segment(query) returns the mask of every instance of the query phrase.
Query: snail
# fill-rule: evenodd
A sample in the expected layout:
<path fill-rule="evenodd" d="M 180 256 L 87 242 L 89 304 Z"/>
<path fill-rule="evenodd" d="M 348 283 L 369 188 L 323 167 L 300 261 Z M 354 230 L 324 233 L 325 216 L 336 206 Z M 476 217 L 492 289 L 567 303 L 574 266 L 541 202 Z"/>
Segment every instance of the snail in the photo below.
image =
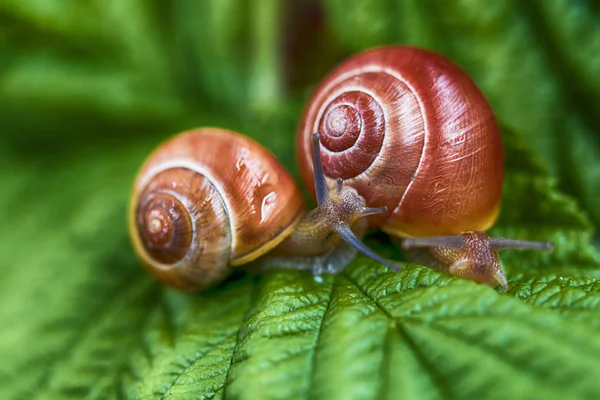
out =
<path fill-rule="evenodd" d="M 365 51 L 343 62 L 320 83 L 306 107 L 297 135 L 297 154 L 303 181 L 310 182 L 314 173 L 310 160 L 313 132 L 319 131 L 324 172 L 329 185 L 340 179 L 348 186 L 355 188 L 371 207 L 386 207 L 387 211 L 369 217 L 369 225 L 383 230 L 394 237 L 403 238 L 403 248 L 411 249 L 414 259 L 441 271 L 507 290 L 507 281 L 499 261 L 498 250 L 510 248 L 552 250 L 552 244 L 490 237 L 484 233 L 498 218 L 503 178 L 503 152 L 499 128 L 490 105 L 472 80 L 458 67 L 441 56 L 425 50 L 403 46 L 388 46 Z M 417 252 L 414 248 L 426 248 Z"/>
<path fill-rule="evenodd" d="M 210 288 L 225 278 L 232 268 L 263 257 L 271 257 L 285 267 L 311 268 L 324 262 L 340 269 L 358 251 L 395 269 L 399 267 L 379 256 L 360 241 L 367 225 L 364 216 L 387 212 L 387 207 L 368 208 L 363 198 L 352 188 L 338 180 L 332 190 L 328 191 L 322 171 L 318 133 L 312 136 L 313 150 L 314 189 L 317 195 L 318 208 L 307 213 L 299 189 L 291 176 L 266 149 L 243 135 L 219 128 L 202 128 L 179 134 L 158 147 L 144 163 L 133 185 L 129 209 L 129 230 L 134 249 L 149 272 L 169 286 L 187 291 L 196 291 Z M 287 266 L 283 260 L 292 260 Z"/>

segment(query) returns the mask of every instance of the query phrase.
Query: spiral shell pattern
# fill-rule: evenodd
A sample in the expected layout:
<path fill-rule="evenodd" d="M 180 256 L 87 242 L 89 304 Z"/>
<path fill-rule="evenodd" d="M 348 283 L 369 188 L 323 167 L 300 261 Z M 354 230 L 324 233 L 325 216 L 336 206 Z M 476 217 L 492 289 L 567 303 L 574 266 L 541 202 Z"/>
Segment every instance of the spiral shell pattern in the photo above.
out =
<path fill-rule="evenodd" d="M 454 234 L 470 230 L 485 230 L 494 222 L 498 213 L 503 175 L 503 155 L 498 127 L 490 107 L 481 92 L 464 72 L 441 56 L 421 49 L 399 46 L 392 46 L 371 50 L 352 57 L 332 71 L 318 87 L 304 113 L 297 140 L 297 154 L 304 182 L 309 188 L 313 178 L 310 135 L 318 131 L 321 135 L 323 167 L 330 183 L 341 176 L 345 183 L 357 189 L 371 207 L 388 206 L 388 214 L 370 217 L 370 223 L 398 236 L 424 236 Z"/>
<path fill-rule="evenodd" d="M 189 291 L 205 289 L 220 281 L 228 274 L 230 265 L 241 265 L 260 256 L 284 240 L 291 232 L 304 213 L 302 197 L 293 179 L 267 150 L 244 136 L 223 129 L 205 128 L 180 134 L 162 145 L 151 155 L 142 168 L 135 182 L 130 207 L 130 232 L 135 249 L 149 271 L 170 286 Z"/>

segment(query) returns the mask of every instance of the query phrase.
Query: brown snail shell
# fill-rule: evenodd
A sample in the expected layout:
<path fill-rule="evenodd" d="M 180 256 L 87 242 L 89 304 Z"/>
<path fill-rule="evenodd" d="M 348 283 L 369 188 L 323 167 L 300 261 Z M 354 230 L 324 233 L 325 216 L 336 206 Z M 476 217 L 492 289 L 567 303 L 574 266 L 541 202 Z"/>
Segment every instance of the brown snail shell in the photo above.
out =
<path fill-rule="evenodd" d="M 499 129 L 491 108 L 479 89 L 463 71 L 440 55 L 424 50 L 402 46 L 390 46 L 367 51 L 350 58 L 332 71 L 322 82 L 312 97 L 302 119 L 297 141 L 297 154 L 305 184 L 309 187 L 313 174 L 310 156 L 311 134 L 318 131 L 321 137 L 323 167 L 331 187 L 337 178 L 343 178 L 344 184 L 355 188 L 366 200 L 369 207 L 387 206 L 387 213 L 370 217 L 370 223 L 396 236 L 428 236 L 457 234 L 466 231 L 483 231 L 491 226 L 498 216 L 503 176 L 503 154 Z"/>
<path fill-rule="evenodd" d="M 249 138 L 224 129 L 203 128 L 180 134 L 164 143 L 152 153 L 142 167 L 134 183 L 129 210 L 129 226 L 134 248 L 148 270 L 167 285 L 184 290 L 202 290 L 219 282 L 229 273 L 230 267 L 247 263 L 267 252 L 289 236 L 305 212 L 300 192 L 292 177 L 279 164 L 273 155 Z"/>

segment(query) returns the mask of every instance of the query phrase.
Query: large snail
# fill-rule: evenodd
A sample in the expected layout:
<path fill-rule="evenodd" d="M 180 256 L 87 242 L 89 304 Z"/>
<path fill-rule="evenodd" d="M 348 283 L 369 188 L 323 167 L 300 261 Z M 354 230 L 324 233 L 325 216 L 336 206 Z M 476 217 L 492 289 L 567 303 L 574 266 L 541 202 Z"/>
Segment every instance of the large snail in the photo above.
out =
<path fill-rule="evenodd" d="M 493 224 L 498 216 L 503 178 L 503 154 L 499 129 L 491 108 L 481 92 L 464 72 L 441 56 L 424 50 L 401 46 L 390 46 L 367 51 L 348 59 L 331 72 L 318 87 L 304 113 L 297 140 L 297 154 L 304 182 L 312 181 L 313 170 L 310 160 L 313 131 L 321 134 L 323 168 L 330 185 L 340 178 L 345 185 L 355 188 L 365 199 L 369 207 L 387 207 L 387 212 L 369 217 L 370 225 L 380 227 L 389 234 L 404 238 L 404 248 L 426 247 L 426 263 L 445 272 L 507 289 L 507 281 L 499 263 L 498 250 L 512 248 L 551 250 L 550 243 L 531 242 L 489 237 L 483 232 Z"/>
<path fill-rule="evenodd" d="M 279 165 L 273 155 L 251 139 L 227 130 L 212 128 L 204 128 L 180 134 L 158 147 L 141 168 L 133 187 L 129 212 L 130 234 L 137 254 L 150 272 L 169 286 L 189 291 L 206 289 L 221 281 L 230 272 L 230 267 L 247 263 L 267 254 L 285 266 L 286 260 L 300 261 L 289 264 L 299 268 L 312 268 L 311 258 L 318 257 L 318 263 L 332 263 L 330 270 L 343 268 L 348 259 L 348 249 L 354 249 L 391 267 L 396 267 L 365 246 L 360 240 L 366 228 L 366 219 L 361 217 L 387 211 L 385 207 L 367 208 L 364 200 L 353 188 L 344 186 L 340 179 L 331 191 L 327 189 L 322 169 L 317 135 L 313 135 L 313 168 L 316 172 L 314 183 L 319 207 L 306 214 L 300 192 L 292 177 Z"/>

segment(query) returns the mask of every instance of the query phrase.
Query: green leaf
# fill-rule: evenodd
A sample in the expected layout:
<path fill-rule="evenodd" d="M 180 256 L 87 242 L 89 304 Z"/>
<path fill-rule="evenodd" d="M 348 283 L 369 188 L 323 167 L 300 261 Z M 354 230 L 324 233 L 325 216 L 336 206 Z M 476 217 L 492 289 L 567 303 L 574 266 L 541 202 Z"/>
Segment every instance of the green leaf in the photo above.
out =
<path fill-rule="evenodd" d="M 599 12 L 590 2 L 463 2 L 303 0 L 290 5 L 272 0 L 231 0 L 216 2 L 101 0 L 54 2 L 5 0 L 0 8 L 0 180 L 2 187 L 0 198 L 0 322 L 0 399 L 226 398 L 416 398 L 595 398 L 600 396 L 600 263 L 597 249 L 590 244 L 599 221 L 600 168 L 596 110 L 600 103 Z M 185 294 L 166 289 L 143 270 L 132 251 L 126 231 L 126 209 L 131 183 L 146 154 L 169 135 L 195 126 L 216 125 L 244 132 L 269 148 L 295 174 L 293 137 L 306 99 L 319 78 L 348 54 L 385 43 L 410 43 L 442 52 L 467 70 L 484 90 L 502 122 L 507 167 L 502 212 L 491 234 L 522 239 L 551 240 L 557 249 L 552 253 L 506 251 L 501 258 L 511 286 L 507 294 L 410 263 L 398 274 L 360 256 L 342 274 L 317 277 L 302 271 L 274 270 L 257 276 L 241 271 L 216 288 L 201 294 Z M 382 234 L 368 238 L 382 253 L 400 255 Z"/>

